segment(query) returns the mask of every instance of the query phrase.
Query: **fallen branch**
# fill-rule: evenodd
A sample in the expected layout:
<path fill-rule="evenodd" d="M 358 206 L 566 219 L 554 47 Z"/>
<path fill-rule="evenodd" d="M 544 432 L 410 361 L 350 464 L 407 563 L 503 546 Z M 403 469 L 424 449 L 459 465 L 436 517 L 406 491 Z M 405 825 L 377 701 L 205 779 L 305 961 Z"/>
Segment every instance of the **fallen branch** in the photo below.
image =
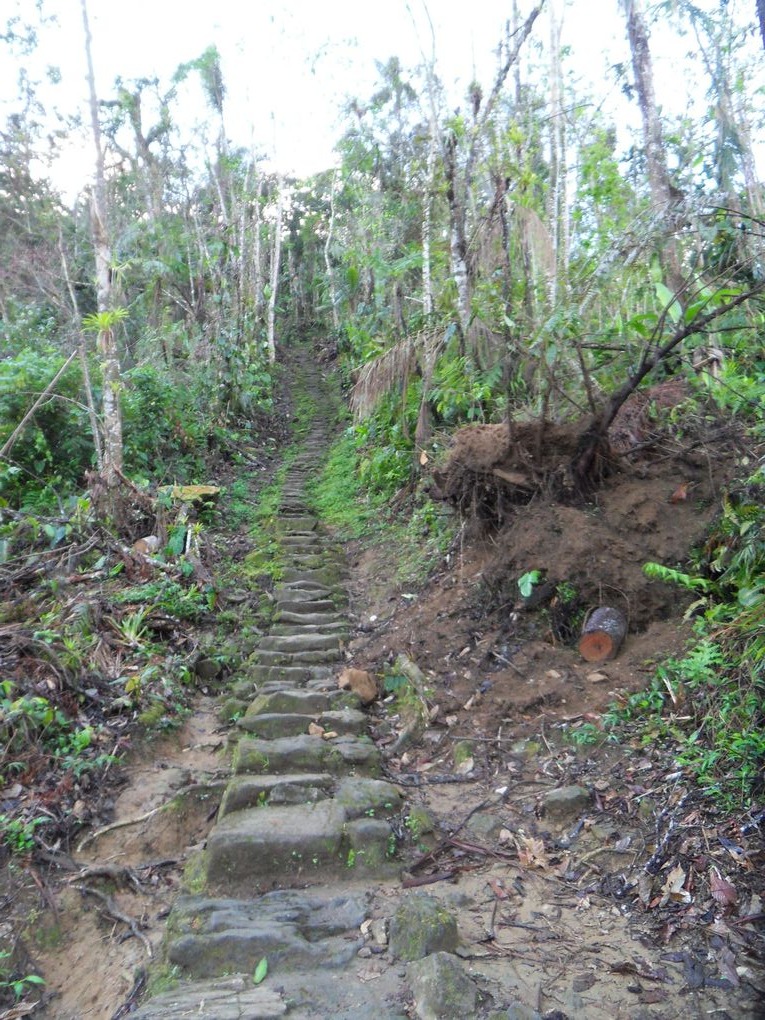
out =
<path fill-rule="evenodd" d="M 124 866 L 105 864 L 98 864 L 82 868 L 76 875 L 68 877 L 67 882 L 77 882 L 93 878 L 102 878 L 132 886 L 136 891 L 140 891 L 141 885 L 133 870 Z"/>
<path fill-rule="evenodd" d="M 92 841 L 112 831 L 138 824 L 149 819 L 168 805 L 164 804 L 153 809 L 138 817 L 127 819 L 112 823 L 85 836 L 80 842 L 77 847 L 78 854 Z"/>

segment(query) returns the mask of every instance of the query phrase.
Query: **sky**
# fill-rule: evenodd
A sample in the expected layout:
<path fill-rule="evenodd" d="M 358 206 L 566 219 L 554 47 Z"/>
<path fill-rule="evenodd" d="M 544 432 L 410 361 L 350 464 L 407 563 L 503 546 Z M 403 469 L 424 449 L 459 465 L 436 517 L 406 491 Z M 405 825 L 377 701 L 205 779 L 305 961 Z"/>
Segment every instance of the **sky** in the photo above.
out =
<path fill-rule="evenodd" d="M 106 98 L 117 74 L 126 79 L 156 76 L 168 81 L 179 64 L 199 56 L 211 43 L 219 47 L 227 89 L 226 128 L 238 144 L 254 143 L 259 150 L 275 154 L 281 169 L 307 175 L 333 162 L 332 149 L 340 133 L 339 114 L 345 95 L 368 96 L 375 86 L 375 62 L 397 55 L 404 66 L 418 64 L 424 49 L 430 56 L 431 40 L 422 0 L 384 0 L 375 4 L 349 0 L 219 0 L 192 4 L 187 0 L 88 0 L 98 91 Z M 495 69 L 494 53 L 511 5 L 505 0 L 470 0 L 467 20 L 464 7 L 451 0 L 430 0 L 428 8 L 435 32 L 435 53 L 440 76 L 455 89 L 455 103 L 459 102 L 460 87 L 474 75 L 487 86 Z M 41 29 L 35 62 L 59 66 L 62 83 L 47 93 L 61 110 L 83 109 L 87 97 L 80 0 L 44 0 L 44 9 L 57 17 L 56 29 Z M 597 20 L 597 47 L 609 45 L 609 23 L 618 34 L 621 26 L 616 17 Z M 0 68 L 0 88 L 7 97 L 15 91 L 10 67 Z M 29 17 L 30 0 L 0 0 L 0 14 L 6 6 L 16 6 Z M 190 120 L 201 114 L 198 94 L 191 102 Z M 521 0 L 522 15 L 532 5 Z"/>
<path fill-rule="evenodd" d="M 167 83 L 177 67 L 215 44 L 220 52 L 227 91 L 225 115 L 227 132 L 236 145 L 251 146 L 272 156 L 275 168 L 304 177 L 335 162 L 332 150 L 341 132 L 340 113 L 344 96 L 368 97 L 375 87 L 375 63 L 397 55 L 404 66 L 415 66 L 432 47 L 423 0 L 383 0 L 375 4 L 351 0 L 214 0 L 193 4 L 188 0 L 88 0 L 98 91 L 107 98 L 118 75 L 125 79 L 158 76 Z M 496 65 L 495 51 L 512 4 L 507 0 L 470 0 L 466 6 L 451 0 L 429 0 L 428 9 L 434 28 L 437 72 L 452 92 L 454 107 L 460 103 L 466 83 L 474 76 L 488 92 Z M 622 104 L 620 118 L 636 115 L 625 109 L 610 66 L 630 59 L 618 0 L 569 0 L 565 5 L 562 42 L 572 47 L 572 70 L 599 90 L 606 103 Z M 56 28 L 42 30 L 34 65 L 53 64 L 61 69 L 61 83 L 48 91 L 48 102 L 67 112 L 87 108 L 81 0 L 43 0 L 44 10 L 57 16 Z M 651 42 L 661 98 L 666 104 L 687 102 L 684 80 L 678 78 L 676 52 L 655 32 Z M 83 183 L 83 138 L 74 144 L 60 174 Z M 205 113 L 201 93 L 189 83 L 183 114 L 188 128 Z M 0 64 L 0 97 L 13 98 L 16 90 L 10 66 Z M 31 0 L 0 0 L 0 24 L 5 10 L 16 8 L 29 18 Z M 550 27 L 543 12 L 534 33 L 545 38 Z M 522 17 L 530 10 L 533 0 L 518 0 Z M 548 0 L 561 13 L 564 0 Z"/>

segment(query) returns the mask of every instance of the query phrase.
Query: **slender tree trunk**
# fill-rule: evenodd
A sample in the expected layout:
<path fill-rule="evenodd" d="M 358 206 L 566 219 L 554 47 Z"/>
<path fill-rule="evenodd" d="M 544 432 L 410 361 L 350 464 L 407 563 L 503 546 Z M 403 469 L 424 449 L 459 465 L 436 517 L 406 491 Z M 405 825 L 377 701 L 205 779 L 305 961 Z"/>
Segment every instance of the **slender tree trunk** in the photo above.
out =
<path fill-rule="evenodd" d="M 89 24 L 86 0 L 81 0 L 84 30 L 92 130 L 96 159 L 96 174 L 91 206 L 91 227 L 95 257 L 97 304 L 99 315 L 111 311 L 112 296 L 111 267 L 112 262 L 108 231 L 105 170 L 99 118 L 99 109 L 92 55 L 92 40 Z M 101 361 L 103 380 L 103 425 L 104 429 L 103 472 L 107 487 L 118 484 L 123 462 L 123 444 L 120 400 L 121 376 L 114 328 L 109 327 L 98 330 L 98 348 Z"/>
<path fill-rule="evenodd" d="M 667 228 L 669 234 L 662 240 L 660 258 L 668 284 L 682 304 L 682 294 L 685 284 L 677 243 L 673 235 L 672 211 L 673 199 L 664 147 L 662 128 L 656 101 L 652 63 L 647 26 L 640 5 L 640 0 L 622 0 L 626 18 L 636 88 L 642 119 L 645 153 L 652 207 L 657 220 Z"/>
<path fill-rule="evenodd" d="M 453 133 L 448 135 L 444 142 L 444 164 L 447 182 L 447 194 L 450 212 L 450 238 L 451 268 L 458 295 L 458 310 L 461 328 L 465 337 L 470 315 L 471 272 L 468 257 L 467 238 L 468 234 L 467 211 L 472 195 L 473 180 L 480 146 L 485 136 L 488 124 L 510 70 L 516 64 L 522 47 L 532 30 L 543 5 L 541 1 L 533 9 L 523 24 L 516 29 L 506 43 L 501 64 L 491 90 L 482 107 L 476 109 L 474 123 L 469 136 L 468 146 L 463 168 L 458 168 L 457 141 Z"/>
<path fill-rule="evenodd" d="M 104 470 L 103 454 L 100 428 L 94 400 L 87 358 L 86 342 L 84 334 L 81 330 L 79 334 L 78 348 L 81 365 L 86 401 L 96 457 L 96 464 L 99 474 L 103 474 Z M 62 231 L 59 224 L 59 250 L 64 278 L 72 306 L 73 319 L 77 324 L 79 330 L 81 323 L 81 316 L 76 294 L 70 275 L 64 247 Z"/>
<path fill-rule="evenodd" d="M 261 322 L 264 289 L 262 267 L 262 245 L 261 232 L 262 226 L 261 207 L 264 179 L 263 175 L 259 173 L 255 196 L 253 218 L 253 253 L 252 266 L 253 278 L 252 282 L 254 298 L 255 316 L 257 322 Z"/>
<path fill-rule="evenodd" d="M 563 81 L 560 46 L 561 32 L 561 21 L 556 14 L 554 0 L 548 0 L 550 31 L 550 101 L 551 108 L 550 127 L 550 185 L 548 207 L 548 217 L 552 239 L 553 255 L 549 285 L 549 295 L 551 306 L 555 305 L 559 299 L 564 298 L 567 287 L 569 240 L 568 223 L 566 140 L 565 119 L 563 107 Z"/>
<path fill-rule="evenodd" d="M 330 215 L 328 231 L 323 252 L 329 287 L 329 293 L 332 317 L 333 329 L 337 332 L 340 326 L 336 284 L 331 258 L 331 247 L 334 235 L 335 213 L 335 199 L 337 183 L 337 171 L 333 173 L 330 194 Z"/>
<path fill-rule="evenodd" d="M 278 191 L 276 217 L 274 228 L 274 234 L 271 252 L 270 283 L 270 291 L 268 303 L 267 340 L 269 362 L 273 365 L 276 361 L 275 328 L 275 319 L 280 262 L 282 235 L 283 203 L 283 194 L 284 180 L 280 175 L 277 185 Z"/>
<path fill-rule="evenodd" d="M 423 314 L 426 321 L 430 319 L 433 309 L 432 267 L 431 260 L 432 236 L 432 210 L 435 180 L 435 172 L 436 140 L 431 126 L 429 151 L 427 160 L 426 177 L 423 199 L 422 248 L 423 265 L 422 270 L 422 293 Z"/>

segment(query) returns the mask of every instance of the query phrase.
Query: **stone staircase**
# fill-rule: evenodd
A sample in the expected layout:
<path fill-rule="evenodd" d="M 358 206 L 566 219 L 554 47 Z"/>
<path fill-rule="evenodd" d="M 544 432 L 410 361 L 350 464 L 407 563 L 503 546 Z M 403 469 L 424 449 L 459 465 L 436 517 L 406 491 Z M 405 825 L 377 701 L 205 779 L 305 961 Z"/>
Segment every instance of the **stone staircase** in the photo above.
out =
<path fill-rule="evenodd" d="M 284 568 L 274 595 L 274 622 L 248 669 L 252 699 L 238 724 L 231 776 L 204 853 L 189 871 L 186 885 L 200 891 L 180 897 L 170 915 L 164 947 L 165 961 L 151 983 L 155 993 L 134 1015 L 139 1020 L 185 1017 L 248 1020 L 276 1017 L 403 1018 L 400 984 L 387 968 L 379 968 L 372 981 L 358 952 L 366 945 L 361 926 L 370 919 L 373 887 L 394 874 L 395 838 L 389 819 L 402 808 L 398 788 L 380 779 L 380 754 L 366 732 L 367 721 L 356 696 L 337 687 L 348 632 L 342 550 L 331 540 L 307 505 L 303 488 L 328 446 L 329 428 L 318 415 L 283 485 L 278 527 Z M 268 972 L 264 981 L 254 984 L 255 970 L 265 958 Z"/>

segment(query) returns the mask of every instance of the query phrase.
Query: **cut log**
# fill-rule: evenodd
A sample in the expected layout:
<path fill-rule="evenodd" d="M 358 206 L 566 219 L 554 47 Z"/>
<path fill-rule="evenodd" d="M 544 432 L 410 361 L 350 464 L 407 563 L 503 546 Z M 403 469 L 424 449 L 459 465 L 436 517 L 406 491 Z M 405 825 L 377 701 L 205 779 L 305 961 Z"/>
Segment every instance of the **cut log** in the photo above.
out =
<path fill-rule="evenodd" d="M 604 606 L 596 609 L 586 619 L 578 646 L 580 653 L 587 662 L 602 662 L 612 659 L 617 655 L 627 630 L 627 620 L 621 612 L 613 607 Z"/>

